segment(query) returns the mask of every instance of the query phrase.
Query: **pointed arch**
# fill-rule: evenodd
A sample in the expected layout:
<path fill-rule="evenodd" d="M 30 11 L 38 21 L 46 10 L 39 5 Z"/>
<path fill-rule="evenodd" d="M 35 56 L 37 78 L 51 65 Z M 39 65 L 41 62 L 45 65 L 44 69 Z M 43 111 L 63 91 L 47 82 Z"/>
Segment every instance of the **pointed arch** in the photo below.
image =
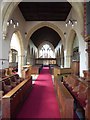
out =
<path fill-rule="evenodd" d="M 17 2 L 5 2 L 4 4 L 2 3 L 3 4 L 2 7 L 2 14 L 3 12 L 2 17 L 2 22 L 3 20 L 2 25 L 3 30 L 2 30 L 4 34 L 7 34 L 7 25 L 6 25 L 8 20 L 17 6 L 22 0 L 17 0 Z M 79 12 L 79 20 L 80 18 L 82 25 L 83 23 L 83 18 L 82 20 L 83 16 L 83 3 L 81 3 L 75 2 L 77 3 L 73 2 L 71 4 L 71 1 L 69 0 L 67 0 L 73 7 L 77 13 L 77 16 Z M 82 26 L 81 25 L 81 27 L 82 27 Z M 57 33 L 58 33 L 58 32 L 57 31 Z"/>
<path fill-rule="evenodd" d="M 38 49 L 42 49 L 40 48 L 45 44 L 51 45 L 50 46 L 54 52 L 54 47 L 50 42 L 46 41 L 45 41 L 39 45 Z"/>
<path fill-rule="evenodd" d="M 63 45 L 64 47 L 65 41 L 65 37 L 62 30 L 59 28 L 57 28 L 59 27 L 54 24 L 46 21 L 44 22 L 42 22 L 36 25 L 32 28 L 31 27 L 28 33 L 27 32 L 26 42 L 27 40 L 26 48 L 27 48 L 29 40 L 32 34 L 37 30 L 43 27 L 48 27 L 52 29 L 56 32 L 58 33 L 58 34 L 61 38 Z"/>
<path fill-rule="evenodd" d="M 13 48 L 18 51 L 18 72 L 20 76 L 22 76 L 21 74 L 22 64 L 23 66 L 24 57 L 23 52 L 24 54 L 24 49 L 22 39 L 22 35 L 21 37 L 20 31 L 16 31 L 12 34 L 11 43 L 12 44 L 11 48 Z M 15 43 L 16 43 L 16 44 L 15 45 Z"/>
<path fill-rule="evenodd" d="M 70 55 L 72 54 L 72 49 L 74 38 L 76 34 L 75 30 L 72 29 L 69 34 L 69 36 L 67 40 L 67 44 L 68 42 L 67 47 L 67 54 Z"/>

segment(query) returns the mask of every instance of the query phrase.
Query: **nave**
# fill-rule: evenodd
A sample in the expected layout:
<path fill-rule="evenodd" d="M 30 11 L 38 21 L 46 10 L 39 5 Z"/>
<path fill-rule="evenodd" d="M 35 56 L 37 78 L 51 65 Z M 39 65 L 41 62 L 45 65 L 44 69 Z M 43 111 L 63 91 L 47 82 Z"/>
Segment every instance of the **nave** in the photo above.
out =
<path fill-rule="evenodd" d="M 88 104 L 89 94 L 89 90 L 88 81 L 84 80 L 84 78 L 80 78 L 74 74 L 72 73 L 72 69 L 70 68 L 66 68 L 60 69 L 59 67 L 55 66 L 54 67 L 50 66 L 46 66 L 41 65 L 37 66 L 33 66 L 27 65 L 22 72 L 23 72 L 23 78 L 19 77 L 20 76 L 16 73 L 12 73 L 12 75 L 8 77 L 4 77 L 1 81 L 3 93 L 2 99 L 0 103 L 2 107 L 2 120 L 7 118 L 10 119 L 31 118 L 51 118 L 55 119 L 56 118 L 60 119 L 65 118 L 78 120 L 85 119 L 87 118 L 89 114 L 88 109 L 89 105 Z"/>
<path fill-rule="evenodd" d="M 47 111 L 42 107 L 48 108 L 50 105 L 46 106 L 48 98 L 53 97 L 52 93 L 49 95 L 49 87 L 45 87 L 48 85 L 53 86 L 44 80 L 52 81 L 51 78 L 47 79 L 47 77 L 44 77 L 43 83 L 41 78 L 38 77 L 46 75 L 47 76 L 45 68 L 49 67 L 50 72 L 53 76 L 53 83 L 55 92 L 57 97 L 54 102 L 58 100 L 58 105 L 53 107 L 60 107 L 59 112 L 60 110 L 60 116 L 57 115 L 57 119 L 58 118 L 74 119 L 78 117 L 79 120 L 86 119 L 84 120 L 90 119 L 90 91 L 90 46 L 90 1 L 79 2 L 79 0 L 74 1 L 70 2 L 70 0 L 65 0 L 65 2 L 56 2 L 57 0 L 54 0 L 55 2 L 50 1 L 51 2 L 39 2 L 40 0 L 35 1 L 37 2 L 30 2 L 33 0 L 29 0 L 29 2 L 25 2 L 17 0 L 19 2 L 1 2 L 2 14 L 1 18 L 2 22 L 1 29 L 0 34 L 1 32 L 0 47 L 0 118 L 5 119 L 29 117 L 33 118 L 33 117 L 37 119 L 37 116 L 42 117 L 56 117 L 55 115 L 52 116 L 49 112 L 47 113 L 49 116 L 44 115 L 43 110 L 46 114 Z M 51 101 L 49 111 L 51 111 L 52 103 L 51 98 L 50 101 Z M 41 110 L 39 116 L 35 110 L 39 112 L 41 106 Z M 33 84 L 33 79 L 35 79 L 35 84 Z M 46 86 L 41 88 L 41 84 Z M 39 103 L 39 106 L 35 105 Z M 27 110 L 30 109 L 30 112 Z M 27 101 L 31 101 L 30 103 Z M 34 101 L 34 105 L 32 104 Z M 54 111 L 52 107 L 53 113 Z M 44 102 L 43 97 L 45 100 Z"/>
<path fill-rule="evenodd" d="M 60 118 L 60 113 L 59 106 L 57 101 L 56 96 L 54 89 L 53 83 L 52 80 L 52 76 L 51 78 L 49 67 L 43 67 L 43 68 L 35 82 L 33 87 L 28 97 L 25 101 L 25 102 L 22 107 L 20 111 L 17 116 L 17 118 Z"/>

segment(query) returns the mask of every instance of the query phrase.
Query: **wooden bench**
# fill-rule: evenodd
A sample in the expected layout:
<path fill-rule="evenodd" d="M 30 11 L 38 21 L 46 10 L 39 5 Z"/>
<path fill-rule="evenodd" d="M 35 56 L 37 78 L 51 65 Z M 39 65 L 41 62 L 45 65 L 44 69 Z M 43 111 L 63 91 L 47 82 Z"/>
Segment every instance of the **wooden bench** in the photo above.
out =
<path fill-rule="evenodd" d="M 71 70 L 72 72 L 71 68 L 61 68 L 57 66 L 55 67 L 54 68 L 54 76 L 65 74 L 71 74 Z"/>
<path fill-rule="evenodd" d="M 2 97 L 2 119 L 7 119 L 5 118 L 11 119 L 9 118 L 14 118 L 17 113 L 18 110 L 26 98 L 31 88 L 32 84 L 32 80 L 30 79 L 26 79 L 24 80 L 14 88 Z"/>
<path fill-rule="evenodd" d="M 54 77 L 56 77 L 59 73 L 60 75 L 60 67 L 56 66 L 55 66 L 53 70 Z"/>
<path fill-rule="evenodd" d="M 89 106 L 90 106 L 90 102 L 89 105 L 88 102 L 85 102 L 89 100 L 89 96 L 88 93 L 90 93 L 90 86 L 89 88 L 90 83 L 89 83 L 86 81 L 85 81 L 78 77 L 73 75 L 69 75 L 68 77 L 64 77 L 63 83 L 65 86 L 69 91 L 73 97 L 75 102 L 77 105 L 76 106 L 78 107 L 75 108 L 77 113 L 80 113 L 80 110 L 83 116 L 83 118 L 87 118 L 87 112 L 88 114 L 87 110 L 89 110 L 85 108 L 87 108 L 87 103 L 88 105 Z M 79 108 L 79 112 L 77 112 L 78 110 Z"/>
<path fill-rule="evenodd" d="M 31 65 L 26 65 L 24 66 L 23 67 L 22 72 L 22 76 L 25 80 L 26 79 L 31 77 L 31 73 L 32 67 Z"/>
<path fill-rule="evenodd" d="M 4 78 L 0 79 L 0 91 L 1 89 L 4 93 L 5 94 L 8 92 L 18 84 L 23 81 L 23 78 L 20 78 L 18 74 L 13 74 L 15 75 L 8 76 Z"/>
<path fill-rule="evenodd" d="M 69 92 L 62 83 L 62 82 L 56 79 L 55 80 L 55 87 L 56 89 L 59 102 L 61 115 L 61 118 L 66 118 L 70 119 L 68 118 L 73 119 L 74 111 L 73 113 L 74 107 L 74 100 L 70 93 Z"/>
<path fill-rule="evenodd" d="M 34 65 L 36 66 L 32 66 L 31 73 L 32 74 L 39 74 L 39 68 L 41 67 Z"/>

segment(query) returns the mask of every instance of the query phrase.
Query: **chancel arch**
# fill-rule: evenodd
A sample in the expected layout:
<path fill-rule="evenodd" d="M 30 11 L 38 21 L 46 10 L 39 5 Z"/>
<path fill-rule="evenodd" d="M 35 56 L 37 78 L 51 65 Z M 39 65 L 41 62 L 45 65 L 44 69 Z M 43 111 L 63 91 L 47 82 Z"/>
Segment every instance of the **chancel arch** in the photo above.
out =
<path fill-rule="evenodd" d="M 6 35 L 7 31 L 7 25 L 6 24 L 10 17 L 13 12 L 17 6 L 22 0 L 17 0 L 17 2 L 6 2 L 3 4 L 2 2 L 2 6 L 3 20 L 3 31 Z M 73 2 L 71 3 L 72 2 L 68 0 L 68 3 L 69 1 L 71 5 L 72 3 L 72 5 L 76 11 L 78 14 L 79 12 L 79 16 L 80 18 L 78 19 L 83 20 L 81 19 L 83 16 L 82 17 L 83 13 L 83 4 L 81 3 L 76 2 L 78 3 Z M 82 23 L 83 23 L 83 22 L 82 21 Z"/>
<path fill-rule="evenodd" d="M 58 26 L 52 23 L 46 21 L 44 22 L 39 23 L 32 28 L 31 27 L 27 34 L 26 38 L 27 42 L 26 47 L 26 49 L 30 38 L 34 32 L 41 28 L 46 27 L 53 29 L 61 38 L 63 45 L 65 44 L 65 37 L 62 30 L 59 28 L 58 27 Z"/>

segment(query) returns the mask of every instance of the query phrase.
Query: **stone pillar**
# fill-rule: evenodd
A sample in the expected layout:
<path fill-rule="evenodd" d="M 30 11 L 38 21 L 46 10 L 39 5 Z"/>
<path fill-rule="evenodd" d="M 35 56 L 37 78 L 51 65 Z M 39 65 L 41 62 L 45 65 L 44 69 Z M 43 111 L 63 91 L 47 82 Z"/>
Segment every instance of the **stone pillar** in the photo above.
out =
<path fill-rule="evenodd" d="M 8 68 L 9 67 L 9 63 L 8 56 L 9 50 L 7 46 L 8 46 L 8 42 L 4 40 L 2 32 L 2 29 L 0 29 L 0 77 L 4 77 L 5 75 L 5 68 Z M 0 24 L 0 26 L 1 26 L 1 25 Z"/>
<path fill-rule="evenodd" d="M 0 39 L 1 46 L 0 47 L 1 47 L 0 50 L 0 70 L 3 71 L 5 71 L 3 69 L 9 68 L 9 40 L 7 39 L 2 39 L 4 38 Z M 3 76 L 4 78 L 4 73 Z"/>
<path fill-rule="evenodd" d="M 67 55 L 65 56 L 64 57 L 64 67 L 66 68 L 70 68 L 71 66 L 71 59 L 72 59 L 71 55 Z"/>
<path fill-rule="evenodd" d="M 18 58 L 18 73 L 21 78 L 22 76 L 22 66 L 26 65 L 24 63 L 25 55 L 19 55 Z"/>

